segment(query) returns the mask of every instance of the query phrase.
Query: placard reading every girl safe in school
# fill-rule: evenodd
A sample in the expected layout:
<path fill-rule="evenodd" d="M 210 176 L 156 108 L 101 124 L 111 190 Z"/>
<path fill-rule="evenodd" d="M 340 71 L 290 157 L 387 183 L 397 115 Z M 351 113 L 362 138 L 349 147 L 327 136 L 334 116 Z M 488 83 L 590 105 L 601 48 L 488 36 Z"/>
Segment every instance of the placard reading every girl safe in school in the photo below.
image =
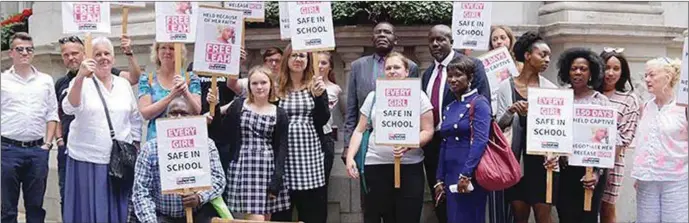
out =
<path fill-rule="evenodd" d="M 331 2 L 306 1 L 288 2 L 289 12 L 289 22 L 291 42 L 293 50 L 302 52 L 307 51 L 324 51 L 333 50 L 335 46 L 334 30 L 332 18 Z"/>
<path fill-rule="evenodd" d="M 381 145 L 394 145 L 414 147 L 418 147 L 420 142 L 419 134 L 420 130 L 420 97 L 421 92 L 419 79 L 406 79 L 402 80 L 376 80 L 375 107 L 375 121 L 374 125 L 375 137 L 375 143 Z"/>
<path fill-rule="evenodd" d="M 156 42 L 171 42 L 190 43 L 195 41 L 196 33 L 197 17 L 196 15 L 199 9 L 198 2 L 182 1 L 177 2 L 155 2 L 156 26 Z"/>
<path fill-rule="evenodd" d="M 161 188 L 162 191 L 169 191 L 188 188 L 211 187 L 211 171 L 207 127 L 205 117 L 201 116 L 176 119 L 159 119 L 156 124 L 157 128 L 157 139 Z"/>
<path fill-rule="evenodd" d="M 452 31 L 452 35 L 454 40 L 453 49 L 459 49 L 488 50 L 490 35 L 491 20 L 492 2 L 454 2 L 453 6 Z"/>
<path fill-rule="evenodd" d="M 527 154 L 536 155 L 543 155 L 547 153 L 562 154 L 572 154 L 573 126 L 573 120 L 572 116 L 573 108 L 573 91 L 569 89 L 528 88 L 528 105 L 527 128 Z"/>
<path fill-rule="evenodd" d="M 62 9 L 63 33 L 67 34 L 76 33 L 111 33 L 110 14 L 110 2 L 62 2 Z"/>
<path fill-rule="evenodd" d="M 615 108 L 610 108 L 597 105 L 574 105 L 574 120 L 573 152 L 568 159 L 569 165 L 576 166 L 607 168 L 613 168 L 615 159 L 615 151 L 617 131 L 617 112 Z"/>
<path fill-rule="evenodd" d="M 234 10 L 200 7 L 198 15 L 197 38 L 196 38 L 194 54 L 194 71 L 233 75 L 238 75 L 240 67 L 240 56 L 242 32 L 244 31 L 243 12 Z"/>

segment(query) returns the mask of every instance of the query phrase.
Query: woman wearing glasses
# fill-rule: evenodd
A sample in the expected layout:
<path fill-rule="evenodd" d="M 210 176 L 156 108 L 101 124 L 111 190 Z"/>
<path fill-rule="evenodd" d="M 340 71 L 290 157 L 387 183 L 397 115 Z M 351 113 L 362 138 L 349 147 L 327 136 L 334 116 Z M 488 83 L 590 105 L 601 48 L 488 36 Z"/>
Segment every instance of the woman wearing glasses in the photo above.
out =
<path fill-rule="evenodd" d="M 643 104 L 635 145 L 635 152 L 634 165 L 631 176 L 636 179 L 637 222 L 689 222 L 687 215 L 689 182 L 688 177 L 688 133 L 687 112 L 686 108 L 676 105 L 674 88 L 679 82 L 681 61 L 677 59 L 661 58 L 651 59 L 646 64 L 645 83 L 652 98 Z"/>
<path fill-rule="evenodd" d="M 607 179 L 601 205 L 601 222 L 606 223 L 612 223 L 616 222 L 616 213 L 615 206 L 623 180 L 625 163 L 624 164 L 625 151 L 634 138 L 635 133 L 639 116 L 639 98 L 633 91 L 633 86 L 631 82 L 631 74 L 628 62 L 623 54 L 624 48 L 613 48 L 605 47 L 600 56 L 605 64 L 604 81 L 598 91 L 606 95 L 614 106 L 615 105 L 618 111 L 618 134 L 614 168 L 608 172 Z M 629 84 L 630 90 L 626 85 Z"/>

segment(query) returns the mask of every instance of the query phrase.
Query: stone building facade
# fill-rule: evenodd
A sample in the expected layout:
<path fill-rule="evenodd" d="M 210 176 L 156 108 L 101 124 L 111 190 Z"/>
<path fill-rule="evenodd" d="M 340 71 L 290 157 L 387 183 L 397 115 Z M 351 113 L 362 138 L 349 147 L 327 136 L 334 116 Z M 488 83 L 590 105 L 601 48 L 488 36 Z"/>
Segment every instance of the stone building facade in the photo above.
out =
<path fill-rule="evenodd" d="M 533 1 L 529 2 L 493 2 L 492 24 L 509 25 L 519 35 L 529 30 L 537 30 L 544 34 L 553 51 L 552 60 L 555 61 L 564 50 L 571 47 L 588 47 L 597 52 L 601 51 L 603 47 L 623 47 L 630 63 L 635 88 L 644 93 L 643 75 L 644 62 L 657 56 L 680 57 L 682 44 L 681 34 L 687 28 L 688 2 L 572 2 L 556 1 L 548 2 Z M 52 74 L 56 80 L 65 73 L 60 56 L 57 41 L 62 35 L 61 11 L 60 2 L 32 2 L 33 15 L 29 20 L 29 28 L 36 47 L 34 64 L 41 71 Z M 348 75 L 351 69 L 350 65 L 355 59 L 373 52 L 371 40 L 371 26 L 344 26 L 335 28 L 336 48 L 334 55 L 337 83 L 346 89 Z M 337 153 L 329 193 L 329 222 L 361 222 L 358 182 L 347 179 L 344 167 Z M 137 60 L 145 68 L 151 64 L 149 60 L 150 47 L 155 38 L 155 28 L 153 2 L 148 2 L 146 8 L 130 10 L 128 32 L 132 39 Z M 399 45 L 396 50 L 403 53 L 425 69 L 433 63 L 427 44 L 427 34 L 432 24 L 416 26 L 406 26 L 398 25 L 396 33 L 399 37 Z M 278 28 L 264 29 L 247 29 L 246 34 L 246 46 L 250 63 L 242 69 L 261 64 L 261 51 L 269 46 L 285 47 L 289 41 L 280 41 Z M 634 191 L 631 180 L 626 180 L 622 194 L 630 194 L 621 198 L 618 210 L 618 221 L 634 222 L 635 210 Z M 58 219 L 59 202 L 55 160 L 51 158 L 51 175 L 46 205 L 49 212 L 49 220 Z M 126 60 L 118 48 L 121 31 L 121 9 L 112 7 L 112 32 L 109 36 L 115 45 L 117 66 L 126 70 Z M 430 197 L 427 197 L 423 222 L 432 222 Z M 544 73 L 546 77 L 557 83 L 555 63 Z M 5 71 L 11 64 L 6 52 L 2 52 L 1 68 Z M 342 114 L 334 114 L 336 125 L 342 126 Z M 193 44 L 189 44 L 188 59 L 192 57 Z M 220 6 L 220 2 L 205 2 L 201 4 Z M 477 56 L 484 52 L 475 51 L 470 55 Z M 4 7 L 14 3 L 2 2 Z M 632 150 L 627 157 L 632 157 Z"/>

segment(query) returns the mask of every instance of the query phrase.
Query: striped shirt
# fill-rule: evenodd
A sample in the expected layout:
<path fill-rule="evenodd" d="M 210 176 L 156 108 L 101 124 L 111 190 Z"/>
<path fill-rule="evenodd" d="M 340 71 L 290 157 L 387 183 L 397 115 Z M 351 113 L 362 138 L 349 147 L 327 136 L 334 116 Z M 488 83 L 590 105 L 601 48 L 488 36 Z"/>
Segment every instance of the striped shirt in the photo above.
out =
<path fill-rule="evenodd" d="M 638 96 L 630 91 L 626 92 L 615 91 L 609 98 L 610 102 L 617 108 L 618 114 L 618 130 L 617 151 L 614 168 L 609 173 L 607 180 L 607 183 L 602 200 L 608 203 L 615 204 L 618 196 L 620 187 L 624 178 L 625 156 L 625 150 L 631 143 L 634 137 L 640 115 L 639 99 Z"/>

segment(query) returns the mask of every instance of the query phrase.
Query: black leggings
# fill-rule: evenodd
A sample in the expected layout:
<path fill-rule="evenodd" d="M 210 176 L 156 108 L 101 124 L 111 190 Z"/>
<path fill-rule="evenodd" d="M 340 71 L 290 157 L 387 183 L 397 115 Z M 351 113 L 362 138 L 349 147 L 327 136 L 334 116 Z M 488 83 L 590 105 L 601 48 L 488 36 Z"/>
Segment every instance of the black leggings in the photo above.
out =
<path fill-rule="evenodd" d="M 293 221 L 292 217 L 293 209 L 296 208 L 298 213 L 298 221 L 302 221 L 305 223 L 325 223 L 327 220 L 327 191 L 325 186 L 308 190 L 298 190 L 300 191 L 290 190 L 289 192 L 291 205 L 292 207 L 288 210 L 275 213 L 271 216 L 271 221 L 278 221 L 291 222 Z"/>
<path fill-rule="evenodd" d="M 606 174 L 599 175 L 599 180 L 594 189 L 591 206 L 591 211 L 584 211 L 584 191 L 583 184 L 580 180 L 585 174 L 585 167 L 572 166 L 568 166 L 560 172 L 559 193 L 559 197 L 556 206 L 560 222 L 563 223 L 597 223 L 601 200 L 606 184 Z"/>
<path fill-rule="evenodd" d="M 401 187 L 398 189 L 394 188 L 394 164 L 370 165 L 366 165 L 365 168 L 366 173 L 365 178 L 369 191 L 365 196 L 364 223 L 380 223 L 382 218 L 384 223 L 416 223 L 420 222 L 423 203 L 424 185 L 424 172 L 422 163 L 401 165 L 400 172 L 400 179 Z"/>

